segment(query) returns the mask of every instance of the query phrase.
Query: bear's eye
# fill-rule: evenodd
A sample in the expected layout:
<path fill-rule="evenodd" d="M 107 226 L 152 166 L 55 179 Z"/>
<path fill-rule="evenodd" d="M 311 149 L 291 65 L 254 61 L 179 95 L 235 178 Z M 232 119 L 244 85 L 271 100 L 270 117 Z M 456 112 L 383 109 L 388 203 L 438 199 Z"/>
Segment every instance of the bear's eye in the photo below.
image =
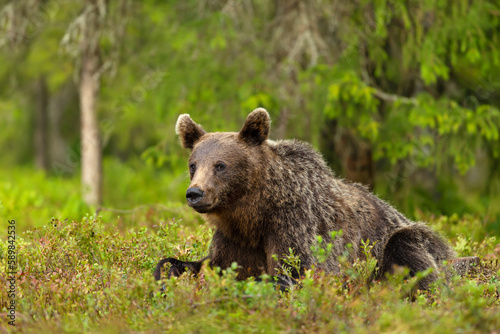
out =
<path fill-rule="evenodd" d="M 195 173 L 196 169 L 196 165 L 193 163 L 189 165 L 189 170 L 191 175 L 193 175 Z"/>
<path fill-rule="evenodd" d="M 220 172 L 221 171 L 225 170 L 226 166 L 223 162 L 218 162 L 215 166 L 216 171 Z"/>

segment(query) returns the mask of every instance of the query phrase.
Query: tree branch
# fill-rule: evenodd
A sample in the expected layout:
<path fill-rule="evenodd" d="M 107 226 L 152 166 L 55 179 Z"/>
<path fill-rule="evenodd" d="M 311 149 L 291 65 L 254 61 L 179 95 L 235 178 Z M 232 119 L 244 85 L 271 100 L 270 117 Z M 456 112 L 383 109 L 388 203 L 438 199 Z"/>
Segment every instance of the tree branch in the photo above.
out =
<path fill-rule="evenodd" d="M 404 104 L 408 104 L 419 105 L 418 100 L 414 98 L 410 98 L 392 94 L 385 93 L 375 88 L 374 89 L 373 95 L 382 100 L 392 102 L 399 102 Z"/>

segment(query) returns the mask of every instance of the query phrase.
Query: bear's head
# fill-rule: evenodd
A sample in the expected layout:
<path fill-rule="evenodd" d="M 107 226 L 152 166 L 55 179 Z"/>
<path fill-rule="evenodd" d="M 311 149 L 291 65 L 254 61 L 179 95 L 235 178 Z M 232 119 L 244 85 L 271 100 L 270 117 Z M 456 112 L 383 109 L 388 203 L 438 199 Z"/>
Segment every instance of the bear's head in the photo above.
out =
<path fill-rule="evenodd" d="M 270 118 L 268 112 L 262 108 L 258 108 L 249 114 L 240 132 L 220 132 L 208 133 L 198 124 L 193 121 L 188 114 L 180 115 L 176 125 L 176 132 L 179 136 L 183 147 L 192 150 L 188 165 L 191 183 L 186 193 L 186 198 L 189 206 L 201 213 L 214 213 L 234 209 L 237 201 L 241 199 L 258 185 L 261 171 L 259 167 L 263 162 L 264 150 L 270 129 Z"/>

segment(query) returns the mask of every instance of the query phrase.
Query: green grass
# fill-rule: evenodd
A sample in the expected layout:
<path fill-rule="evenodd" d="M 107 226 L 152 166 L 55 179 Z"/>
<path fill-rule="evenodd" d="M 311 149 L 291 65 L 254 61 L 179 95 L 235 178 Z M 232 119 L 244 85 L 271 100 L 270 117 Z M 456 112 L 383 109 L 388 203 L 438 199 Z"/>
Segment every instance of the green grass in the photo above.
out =
<path fill-rule="evenodd" d="M 158 260 L 165 255 L 177 257 L 181 259 L 197 259 L 206 254 L 212 231 L 203 224 L 190 229 L 173 220 L 142 227 L 119 229 L 118 224 L 88 217 L 74 221 L 52 221 L 40 228 L 32 229 L 18 235 L 17 244 L 18 253 L 16 331 L 29 332 L 90 332 L 117 333 L 125 331 L 153 333 L 161 331 L 217 333 L 224 332 L 398 332 L 491 332 L 500 327 L 500 267 L 491 260 L 468 277 L 454 277 L 447 282 L 443 281 L 430 291 L 416 293 L 411 301 L 408 297 L 409 290 L 416 284 L 416 279 L 405 281 L 398 275 L 386 282 L 377 282 L 368 289 L 365 283 L 368 272 L 368 262 L 343 263 L 343 275 L 335 276 L 311 269 L 307 271 L 301 282 L 301 288 L 294 287 L 290 293 L 278 293 L 272 284 L 252 281 L 236 282 L 233 269 L 222 271 L 222 276 L 206 267 L 197 279 L 187 275 L 165 281 L 165 293 L 161 294 L 151 275 Z M 461 256 L 475 254 L 487 259 L 500 256 L 496 238 L 487 238 L 479 243 L 460 236 L 451 241 Z M 2 263 L 6 265 L 7 243 L 3 240 L 0 244 Z M 2 330 L 15 332 L 4 320 L 0 325 Z M 6 290 L 2 289 L 0 296 L 3 304 L 7 301 Z M 1 276 L 1 286 L 6 286 L 6 277 Z"/>

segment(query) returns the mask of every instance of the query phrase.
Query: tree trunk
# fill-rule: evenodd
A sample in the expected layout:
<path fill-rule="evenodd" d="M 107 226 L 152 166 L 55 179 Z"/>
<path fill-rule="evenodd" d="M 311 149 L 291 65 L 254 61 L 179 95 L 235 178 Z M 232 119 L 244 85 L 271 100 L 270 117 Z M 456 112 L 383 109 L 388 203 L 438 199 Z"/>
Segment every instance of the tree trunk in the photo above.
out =
<path fill-rule="evenodd" d="M 368 186 L 370 190 L 373 190 L 375 185 L 374 172 L 374 166 L 371 146 L 365 141 L 357 137 L 349 129 L 343 129 L 339 137 L 339 141 L 335 145 L 337 154 L 341 157 L 341 162 L 346 178 L 352 181 L 361 183 Z"/>
<path fill-rule="evenodd" d="M 367 185 L 373 191 L 375 182 L 375 167 L 372 155 L 372 150 L 370 144 L 357 137 L 348 129 L 343 128 L 338 125 L 336 120 L 326 120 L 322 130 L 321 146 L 327 160 L 332 166 L 334 170 L 341 169 L 345 177 L 349 180 Z"/>
<path fill-rule="evenodd" d="M 35 96 L 36 104 L 34 109 L 35 115 L 35 131 L 34 138 L 35 160 L 35 164 L 37 168 L 42 170 L 47 171 L 49 167 L 48 148 L 48 133 L 47 129 L 48 123 L 47 111 L 48 101 L 48 91 L 46 81 L 43 75 L 39 77 L 36 83 L 35 90 Z"/>
<path fill-rule="evenodd" d="M 97 50 L 92 51 L 85 51 L 82 56 L 82 67 L 79 91 L 80 95 L 81 129 L 81 151 L 82 173 L 82 195 L 85 202 L 89 205 L 101 205 L 101 199 L 102 171 L 101 140 L 98 125 L 96 111 L 96 105 L 99 83 L 97 75 L 99 59 Z"/>

